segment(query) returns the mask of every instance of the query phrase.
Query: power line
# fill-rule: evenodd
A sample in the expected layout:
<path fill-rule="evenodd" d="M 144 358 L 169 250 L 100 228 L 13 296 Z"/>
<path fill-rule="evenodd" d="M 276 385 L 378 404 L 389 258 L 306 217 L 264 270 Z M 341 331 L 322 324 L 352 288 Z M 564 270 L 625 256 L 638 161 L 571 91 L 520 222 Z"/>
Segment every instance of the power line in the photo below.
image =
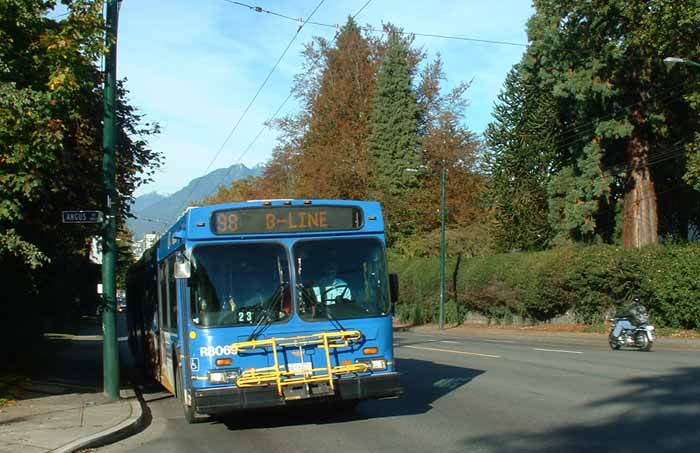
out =
<path fill-rule="evenodd" d="M 165 225 L 169 225 L 173 222 L 165 221 L 160 219 L 156 219 L 143 216 L 134 214 L 134 219 L 136 220 L 140 220 L 158 223 L 167 224 Z"/>
<path fill-rule="evenodd" d="M 490 44 L 524 47 L 528 47 L 528 44 L 505 41 L 474 38 L 461 36 L 430 33 L 395 31 L 403 35 L 409 35 L 466 41 Z M 279 17 L 290 21 L 299 22 L 301 19 L 264 9 L 258 6 L 249 5 L 241 2 L 230 0 L 223 0 L 229 3 L 244 7 L 259 13 L 265 13 Z M 337 29 L 341 26 L 338 24 L 331 24 L 311 21 L 307 21 L 308 24 L 324 27 Z M 368 31 L 382 33 L 384 30 L 369 26 L 359 28 Z M 370 0 L 358 11 L 357 15 L 372 1 Z"/>
<path fill-rule="evenodd" d="M 367 2 L 351 17 L 355 18 L 370 4 L 372 0 L 367 0 Z"/>
<path fill-rule="evenodd" d="M 282 53 L 273 66 L 249 103 L 229 133 L 204 172 L 206 174 L 221 153 L 231 137 L 247 114 L 249 110 L 268 81 L 298 36 L 303 27 L 308 21 L 317 11 L 324 2 L 326 0 L 321 0 L 319 2 L 306 20 L 300 25 Z M 192 195 L 198 186 L 200 179 L 193 186 L 187 197 L 185 199 L 184 204 L 181 209 L 187 205 Z"/>
<path fill-rule="evenodd" d="M 291 91 L 269 119 L 265 122 L 260 130 L 234 163 L 234 165 L 240 162 L 243 157 L 247 154 L 254 145 L 265 130 L 269 128 L 269 126 L 293 95 L 293 91 Z M 268 11 L 258 7 L 255 7 L 231 0 L 223 0 L 231 3 L 244 6 L 259 12 L 267 12 L 271 14 L 280 15 Z M 367 0 L 365 3 L 352 17 L 354 20 L 373 0 Z M 230 173 L 230 168 L 222 177 L 218 185 L 220 186 Z M 318 62 L 321 56 L 319 54 L 314 61 L 314 64 Z M 336 32 L 333 41 L 337 39 L 339 32 Z"/>

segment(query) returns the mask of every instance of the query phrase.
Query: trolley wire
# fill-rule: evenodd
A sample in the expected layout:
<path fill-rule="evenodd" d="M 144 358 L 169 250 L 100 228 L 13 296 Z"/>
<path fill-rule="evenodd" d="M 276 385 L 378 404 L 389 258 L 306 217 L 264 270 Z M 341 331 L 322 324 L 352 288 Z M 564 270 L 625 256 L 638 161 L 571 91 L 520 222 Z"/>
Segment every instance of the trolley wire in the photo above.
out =
<path fill-rule="evenodd" d="M 262 127 L 253 139 L 235 161 L 233 165 L 235 165 L 240 162 L 245 155 L 249 152 L 265 130 L 269 128 L 272 123 L 277 116 L 294 94 L 294 92 L 290 90 L 290 92 L 278 107 L 271 117 L 263 123 Z M 367 0 L 364 4 L 352 17 L 354 20 L 373 0 Z M 229 169 L 221 178 L 218 186 L 222 185 L 230 173 L 231 167 Z M 230 3 L 239 4 L 246 6 L 257 11 L 258 7 L 254 7 L 231 0 L 223 0 Z M 317 64 L 321 57 L 320 53 L 314 60 L 312 64 Z M 331 42 L 333 42 L 337 39 L 339 32 L 337 32 Z M 267 12 L 269 11 L 263 10 L 260 11 Z"/>
<path fill-rule="evenodd" d="M 234 125 L 217 151 L 214 157 L 208 165 L 204 173 L 205 174 L 209 171 L 240 124 L 245 117 L 260 93 L 266 85 L 272 75 L 288 51 L 299 35 L 303 27 L 308 21 L 317 11 L 324 2 L 326 0 L 321 0 L 319 2 L 306 20 L 300 25 L 280 56 L 279 57 L 244 110 Z M 201 178 L 195 182 L 195 183 L 186 198 L 185 198 L 183 206 L 180 207 L 180 211 L 186 207 L 199 184 Z"/>
<path fill-rule="evenodd" d="M 527 43 L 520 43 L 498 40 L 493 40 L 452 35 L 428 33 L 397 31 L 396 32 L 403 35 L 409 35 L 466 41 L 490 44 L 524 47 L 528 47 Z M 261 7 L 247 4 L 232 0 L 223 0 L 223 1 L 243 7 L 255 12 L 268 14 L 291 21 L 298 22 L 303 19 L 297 18 L 265 9 Z M 340 29 L 340 24 L 333 24 L 311 21 L 306 21 L 307 25 L 308 24 L 322 27 Z M 372 32 L 383 33 L 383 30 L 375 27 L 365 26 L 361 29 Z M 354 18 L 369 4 L 370 0 L 355 14 Z"/>

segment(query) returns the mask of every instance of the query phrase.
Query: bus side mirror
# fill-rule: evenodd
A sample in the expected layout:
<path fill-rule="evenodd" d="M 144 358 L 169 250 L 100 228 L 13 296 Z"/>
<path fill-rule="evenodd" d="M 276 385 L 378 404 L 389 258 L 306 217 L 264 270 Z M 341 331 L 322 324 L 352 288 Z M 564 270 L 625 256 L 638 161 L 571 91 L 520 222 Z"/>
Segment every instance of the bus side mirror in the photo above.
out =
<path fill-rule="evenodd" d="M 174 265 L 174 277 L 177 279 L 186 279 L 190 278 L 191 274 L 191 266 L 190 262 L 186 257 L 179 253 L 178 252 Z"/>
<path fill-rule="evenodd" d="M 399 299 L 399 282 L 398 275 L 392 272 L 389 276 L 390 298 L 392 306 L 392 313 L 394 312 L 395 306 Z"/>

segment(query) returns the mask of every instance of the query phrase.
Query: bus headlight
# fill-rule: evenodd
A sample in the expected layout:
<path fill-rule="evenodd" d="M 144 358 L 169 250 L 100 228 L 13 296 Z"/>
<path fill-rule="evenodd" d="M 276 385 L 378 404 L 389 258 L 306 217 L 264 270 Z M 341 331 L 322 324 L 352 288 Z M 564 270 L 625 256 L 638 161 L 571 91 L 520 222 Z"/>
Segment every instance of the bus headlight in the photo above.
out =
<path fill-rule="evenodd" d="M 386 370 L 387 366 L 385 359 L 381 357 L 377 358 L 359 359 L 356 360 L 357 363 L 363 363 L 367 364 L 369 369 L 373 371 L 378 370 Z"/>
<path fill-rule="evenodd" d="M 239 378 L 240 374 L 240 369 L 236 368 L 238 369 L 223 370 L 209 371 L 209 382 L 212 384 L 218 384 L 233 383 Z"/>

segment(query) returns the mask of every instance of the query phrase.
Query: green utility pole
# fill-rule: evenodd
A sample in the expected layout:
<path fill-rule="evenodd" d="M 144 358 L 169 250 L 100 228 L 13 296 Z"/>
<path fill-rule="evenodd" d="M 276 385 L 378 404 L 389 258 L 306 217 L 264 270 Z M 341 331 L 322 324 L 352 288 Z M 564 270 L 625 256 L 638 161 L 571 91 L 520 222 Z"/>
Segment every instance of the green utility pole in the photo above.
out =
<path fill-rule="evenodd" d="M 445 226 L 446 220 L 446 166 L 443 160 L 441 174 L 441 234 L 440 281 L 439 322 L 439 327 L 442 331 L 444 327 L 444 313 L 445 291 L 445 278 L 446 256 Z"/>
<path fill-rule="evenodd" d="M 105 305 L 102 315 L 103 331 L 103 353 L 104 393 L 113 400 L 118 400 L 120 396 L 118 345 L 116 327 L 116 215 L 115 160 L 116 108 L 116 50 L 118 22 L 118 0 L 107 0 L 107 14 L 106 46 L 108 50 L 105 60 L 104 110 L 103 133 L 103 179 L 106 195 L 106 217 L 103 233 L 103 255 L 102 272 L 103 294 Z"/>

